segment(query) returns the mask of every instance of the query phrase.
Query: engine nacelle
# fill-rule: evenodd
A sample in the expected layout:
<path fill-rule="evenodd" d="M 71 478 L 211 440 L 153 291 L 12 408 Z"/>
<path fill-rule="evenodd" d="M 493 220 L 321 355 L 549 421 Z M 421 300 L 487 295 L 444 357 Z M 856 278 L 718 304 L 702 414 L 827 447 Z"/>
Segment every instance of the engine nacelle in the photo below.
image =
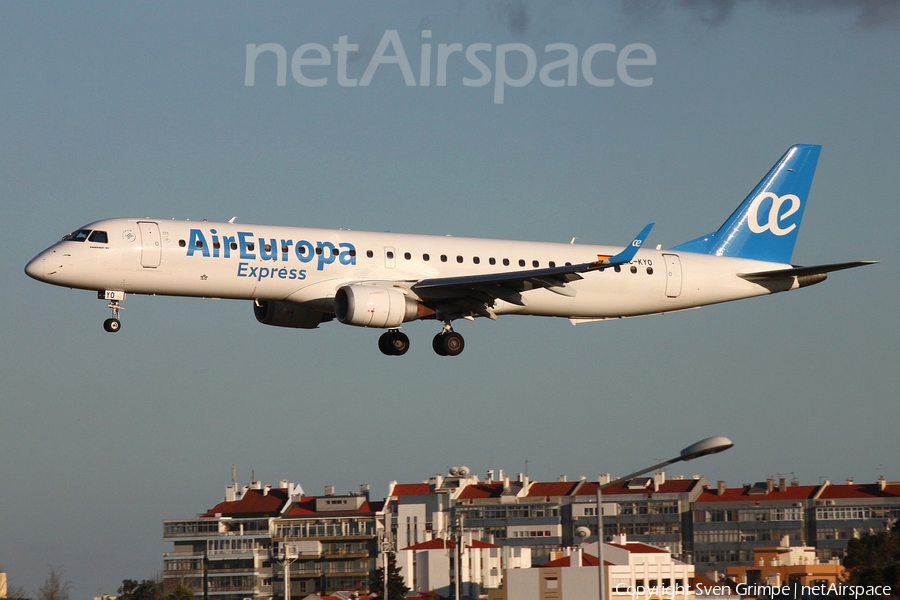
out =
<path fill-rule="evenodd" d="M 334 300 L 335 315 L 341 323 L 364 327 L 391 328 L 399 327 L 401 323 L 416 319 L 419 314 L 419 304 L 399 290 L 375 285 L 361 284 L 350 284 L 337 289 Z"/>
<path fill-rule="evenodd" d="M 277 301 L 256 301 L 254 305 L 254 314 L 258 322 L 263 324 L 281 327 L 309 329 L 317 328 L 320 323 L 331 320 L 333 317 L 324 313 L 310 309 L 296 303 Z"/>

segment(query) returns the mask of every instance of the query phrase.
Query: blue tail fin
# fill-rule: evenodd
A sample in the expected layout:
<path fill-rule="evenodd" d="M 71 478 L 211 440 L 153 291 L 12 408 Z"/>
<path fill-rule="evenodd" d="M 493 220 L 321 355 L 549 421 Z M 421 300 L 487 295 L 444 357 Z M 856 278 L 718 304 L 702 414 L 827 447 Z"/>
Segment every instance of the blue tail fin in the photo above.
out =
<path fill-rule="evenodd" d="M 718 230 L 672 248 L 674 250 L 744 258 L 789 264 L 796 240 L 821 148 L 819 145 L 793 145 Z"/>

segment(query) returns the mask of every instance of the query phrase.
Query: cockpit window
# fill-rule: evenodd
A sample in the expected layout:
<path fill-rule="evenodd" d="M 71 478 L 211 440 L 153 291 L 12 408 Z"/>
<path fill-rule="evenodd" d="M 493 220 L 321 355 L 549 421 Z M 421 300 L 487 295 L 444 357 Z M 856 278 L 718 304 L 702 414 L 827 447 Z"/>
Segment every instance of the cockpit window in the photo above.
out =
<path fill-rule="evenodd" d="M 108 239 L 107 232 L 98 230 L 94 230 L 90 235 L 88 239 L 91 242 L 103 244 L 108 244 Z"/>
<path fill-rule="evenodd" d="M 87 240 L 91 230 L 85 229 L 81 229 L 64 236 L 61 241 L 70 241 L 83 242 Z"/>

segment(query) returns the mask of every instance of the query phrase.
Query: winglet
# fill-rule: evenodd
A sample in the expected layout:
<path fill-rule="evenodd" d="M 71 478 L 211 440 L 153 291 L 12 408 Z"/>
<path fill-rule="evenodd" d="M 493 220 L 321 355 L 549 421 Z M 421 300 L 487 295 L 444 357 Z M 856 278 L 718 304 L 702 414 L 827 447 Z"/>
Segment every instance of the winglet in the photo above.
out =
<path fill-rule="evenodd" d="M 644 243 L 655 223 L 649 223 L 623 251 L 611 257 L 600 260 L 592 264 L 592 266 L 596 265 L 596 268 L 619 265 L 630 262 Z"/>

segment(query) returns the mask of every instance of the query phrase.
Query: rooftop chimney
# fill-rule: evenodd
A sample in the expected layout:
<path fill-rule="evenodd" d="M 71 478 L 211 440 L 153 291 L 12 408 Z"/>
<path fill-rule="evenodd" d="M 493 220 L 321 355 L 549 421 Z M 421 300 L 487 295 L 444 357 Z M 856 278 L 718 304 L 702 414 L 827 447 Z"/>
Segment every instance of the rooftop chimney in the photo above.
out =
<path fill-rule="evenodd" d="M 601 485 L 605 485 L 611 481 L 611 475 L 608 473 L 604 473 L 599 475 L 598 479 L 598 483 Z"/>
<path fill-rule="evenodd" d="M 560 475 L 558 479 L 559 482 L 567 482 L 567 476 L 565 475 Z"/>
<path fill-rule="evenodd" d="M 766 483 L 766 493 L 768 494 L 773 492 L 774 488 L 774 479 L 770 477 L 771 478 L 767 478 Z"/>
<path fill-rule="evenodd" d="M 327 496 L 333 496 L 335 492 L 335 490 L 334 486 L 328 485 L 329 486 L 324 486 L 324 495 Z"/>
<path fill-rule="evenodd" d="M 717 480 L 717 495 L 720 496 L 724 495 L 726 487 L 725 485 L 725 481 L 721 480 Z"/>
<path fill-rule="evenodd" d="M 854 481 L 853 478 L 847 478 L 846 481 L 846 485 L 853 485 Z"/>
<path fill-rule="evenodd" d="M 779 479 L 779 483 L 778 488 L 779 492 L 786 492 L 787 482 L 786 478 L 783 477 Z"/>
<path fill-rule="evenodd" d="M 882 476 L 881 475 L 877 481 L 878 485 L 880 491 L 884 491 L 884 490 L 886 486 L 886 479 Z"/>

